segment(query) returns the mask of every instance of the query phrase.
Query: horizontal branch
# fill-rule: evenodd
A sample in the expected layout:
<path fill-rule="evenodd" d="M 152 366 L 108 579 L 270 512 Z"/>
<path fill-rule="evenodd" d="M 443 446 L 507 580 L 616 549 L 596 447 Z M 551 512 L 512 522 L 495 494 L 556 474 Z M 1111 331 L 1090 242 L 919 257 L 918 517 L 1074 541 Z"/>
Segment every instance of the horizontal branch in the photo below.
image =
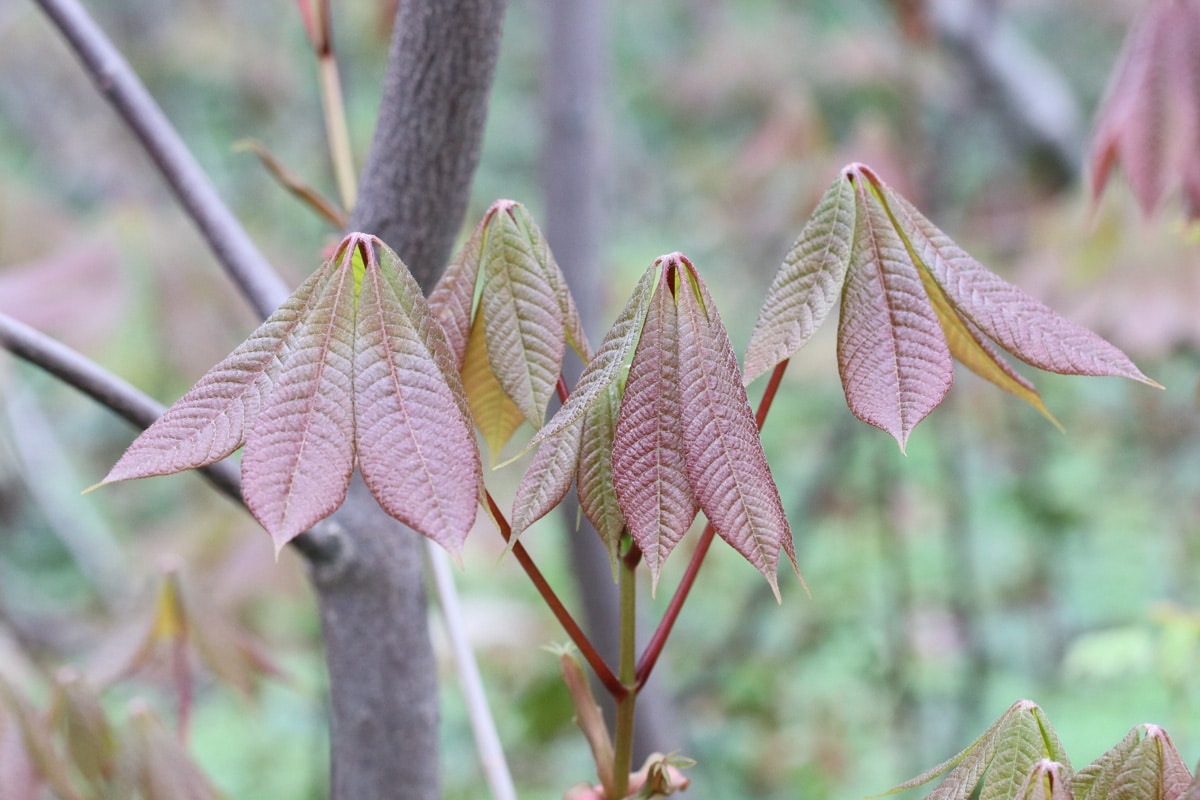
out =
<path fill-rule="evenodd" d="M 0 313 L 0 347 L 53 375 L 112 411 L 138 428 L 145 429 L 155 422 L 166 410 L 162 405 L 138 389 L 76 351 L 10 316 Z M 221 461 L 199 470 L 218 490 L 237 503 L 244 506 L 239 469 L 231 461 Z M 311 562 L 327 560 L 331 554 L 323 539 L 310 531 L 291 541 Z"/>
<path fill-rule="evenodd" d="M 66 39 L 101 94 L 109 101 L 149 155 L 227 273 L 261 317 L 265 318 L 279 306 L 290 293 L 285 283 L 271 267 L 217 193 L 215 188 L 186 145 L 125 59 L 77 0 L 35 0 Z"/>

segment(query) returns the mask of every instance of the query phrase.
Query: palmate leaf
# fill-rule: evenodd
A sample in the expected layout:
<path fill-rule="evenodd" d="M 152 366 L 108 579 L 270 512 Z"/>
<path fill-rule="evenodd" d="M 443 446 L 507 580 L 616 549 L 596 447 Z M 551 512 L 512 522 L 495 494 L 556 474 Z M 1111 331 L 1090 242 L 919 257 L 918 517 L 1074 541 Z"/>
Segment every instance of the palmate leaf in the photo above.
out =
<path fill-rule="evenodd" d="M 353 271 L 349 263 L 352 248 L 347 248 L 343 265 L 328 282 L 297 329 L 294 347 L 280 366 L 271 394 L 265 399 L 257 419 L 248 430 L 242 463 L 243 495 L 249 509 L 274 539 L 277 551 L 290 540 L 336 510 L 344 500 L 354 467 L 354 420 L 355 304 Z"/>
<path fill-rule="evenodd" d="M 927 796 L 927 800 L 1008 800 L 1017 795 L 1029 776 L 1043 759 L 1058 763 L 1062 774 L 1071 775 L 1070 763 L 1057 737 L 1040 708 L 1030 700 L 1021 700 L 1014 704 L 978 738 L 958 755 L 885 793 L 889 795 L 925 784 L 944 775 L 943 781 Z"/>
<path fill-rule="evenodd" d="M 885 210 L 862 177 L 850 177 L 855 189 L 856 231 L 842 301 L 838 338 L 838 363 L 847 402 L 855 416 L 894 435 L 903 450 L 913 428 L 942 402 L 953 381 L 952 359 L 945 338 L 917 270 Z"/>
<path fill-rule="evenodd" d="M 131 446 L 107 480 L 166 473 L 205 465 L 226 456 L 245 439 L 246 451 L 242 461 L 243 493 L 247 506 L 272 536 L 278 548 L 332 512 L 342 503 L 356 463 L 375 498 L 388 513 L 456 553 L 474 521 L 482 480 L 472 423 L 453 351 L 420 288 L 396 255 L 374 236 L 351 233 L 333 255 L 250 339 L 214 368 Z"/>
<path fill-rule="evenodd" d="M 561 502 L 574 482 L 578 466 L 582 435 L 585 419 L 581 415 L 572 425 L 561 429 L 541 443 L 515 494 L 512 513 L 512 534 L 514 539 Z"/>
<path fill-rule="evenodd" d="M 615 491 L 632 537 L 641 550 L 652 577 L 652 587 L 656 587 L 663 563 L 693 521 L 699 508 L 688 480 L 684 428 L 680 397 L 679 315 L 676 298 L 680 277 L 670 268 L 662 270 L 628 377 L 611 449 Z"/>
<path fill-rule="evenodd" d="M 592 456 L 581 456 L 582 435 L 588 414 L 597 402 L 608 402 L 607 393 L 621 381 L 623 370 L 636 347 L 654 290 L 657 266 L 653 264 L 639 281 L 626 305 L 609 330 L 593 358 L 589 361 L 567 401 L 538 432 L 522 452 L 538 446 L 538 451 L 518 486 L 512 513 L 514 537 L 561 502 L 575 480 L 581 459 L 589 462 Z"/>
<path fill-rule="evenodd" d="M 354 395 L 358 461 L 365 482 L 386 512 L 457 554 L 475 519 L 482 478 L 472 422 L 448 346 L 417 284 L 393 252 L 384 248 L 377 264 L 370 252 L 357 311 Z"/>
<path fill-rule="evenodd" d="M 1181 800 L 1193 779 L 1166 732 L 1158 725 L 1144 724 L 1133 728 L 1121 742 L 1076 774 L 1072 782 L 1072 788 L 1075 800 Z"/>
<path fill-rule="evenodd" d="M 208 371 L 183 397 L 137 438 L 98 486 L 118 481 L 168 474 L 209 465 L 230 455 L 244 444 L 246 430 L 253 424 L 266 397 L 272 390 L 275 376 L 295 341 L 293 334 L 334 275 L 334 264 L 331 259 L 316 271 L 228 357 Z"/>
<path fill-rule="evenodd" d="M 906 200 L 869 173 L 870 178 L 883 192 L 901 233 L 909 243 L 921 267 L 927 270 L 959 313 L 1010 354 L 1040 369 L 1065 375 L 1120 376 L 1156 386 L 1118 349 L 1091 331 L 1067 320 L 1027 294 L 989 271 L 959 247 Z"/>
<path fill-rule="evenodd" d="M 549 400 L 556 390 L 566 346 L 570 346 L 586 365 L 592 356 L 573 297 L 541 231 L 522 204 L 502 199 L 493 204 L 430 294 L 430 303 L 443 326 L 459 368 L 473 371 L 466 387 L 472 410 L 486 414 L 479 420 L 494 461 L 513 431 L 511 409 L 493 395 L 497 387 L 536 429 L 542 425 Z M 486 359 L 468 349 L 473 336 L 486 351 Z"/>
<path fill-rule="evenodd" d="M 664 271 L 673 270 L 677 273 L 679 396 L 688 479 L 697 503 L 718 534 L 765 576 L 778 600 L 779 592 L 776 571 L 781 547 L 798 571 L 790 528 L 766 460 L 758 430 L 742 381 L 735 353 L 709 293 L 690 261 L 678 253 L 660 259 Z"/>
<path fill-rule="evenodd" d="M 513 204 L 501 208 L 491 217 L 482 253 L 483 282 L 479 308 L 484 322 L 489 361 L 499 384 L 534 427 L 541 427 L 549 401 L 555 390 L 565 351 L 565 328 L 561 304 L 552 277 L 547 274 L 551 262 L 543 239 L 520 206 Z"/>
<path fill-rule="evenodd" d="M 845 277 L 855 230 L 855 193 L 851 182 L 839 179 L 830 185 L 774 278 L 757 320 L 746 354 L 744 383 L 748 384 L 803 347 L 838 302 Z"/>
<path fill-rule="evenodd" d="M 522 524 L 544 513 L 565 494 L 567 483 L 559 473 L 577 445 L 581 499 L 599 493 L 590 516 L 601 532 L 616 531 L 607 541 L 615 558 L 620 522 L 626 521 L 656 580 L 663 562 L 693 520 L 697 507 L 705 512 L 715 531 L 765 575 L 778 598 L 776 571 L 781 547 L 796 565 L 791 533 L 766 460 L 735 356 L 712 299 L 691 263 L 679 253 L 659 258 L 649 267 L 565 404 L 531 442 L 541 448 L 519 487 L 513 515 Z M 612 509 L 603 474 L 610 468 L 618 509 Z"/>
<path fill-rule="evenodd" d="M 581 509 L 602 539 L 609 554 L 615 580 L 621 537 L 627 526 L 614 487 L 614 438 L 624 387 L 622 381 L 618 380 L 610 386 L 588 410 L 584 416 L 577 473 L 577 487 Z"/>
<path fill-rule="evenodd" d="M 1114 166 L 1119 163 L 1144 214 L 1151 214 L 1170 190 L 1182 185 L 1193 217 L 1200 213 L 1200 62 L 1195 55 L 1196 42 L 1200 40 L 1200 4 L 1193 0 L 1159 0 L 1148 4 L 1143 17 L 1130 32 L 1097 115 L 1089 157 L 1093 198 L 1099 197 Z"/>
<path fill-rule="evenodd" d="M 790 357 L 809 337 L 828 309 L 831 293 L 842 291 L 838 341 L 839 370 L 849 407 L 856 416 L 892 434 L 903 448 L 913 428 L 943 400 L 953 381 L 952 356 L 982 377 L 1033 406 L 1057 426 L 1033 385 L 1006 362 L 1001 350 L 1033 366 L 1060 374 L 1127 377 L 1157 387 L 1119 350 L 1090 331 L 1067 320 L 980 265 L 864 164 L 849 164 L 831 186 L 772 283 L 747 354 L 747 377 L 751 379 Z"/>

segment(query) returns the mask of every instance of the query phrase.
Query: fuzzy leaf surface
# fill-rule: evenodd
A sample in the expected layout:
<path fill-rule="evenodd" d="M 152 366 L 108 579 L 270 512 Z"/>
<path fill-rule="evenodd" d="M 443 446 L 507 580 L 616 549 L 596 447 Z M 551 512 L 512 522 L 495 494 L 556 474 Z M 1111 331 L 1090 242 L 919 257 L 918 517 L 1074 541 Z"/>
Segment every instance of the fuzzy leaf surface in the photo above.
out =
<path fill-rule="evenodd" d="M 629 371 L 611 450 L 615 492 L 631 535 L 642 552 L 656 587 L 663 563 L 694 520 L 698 507 L 688 479 L 684 428 L 680 394 L 679 314 L 674 290 L 667 285 L 668 271 L 663 270 Z"/>
<path fill-rule="evenodd" d="M 560 298 L 547 263 L 549 256 L 544 239 L 516 219 L 519 213 L 527 223 L 528 217 L 510 204 L 501 207 L 490 219 L 482 255 L 483 286 L 480 301 L 480 312 L 484 320 L 489 361 L 500 385 L 536 429 L 542 425 L 549 400 L 555 391 L 565 350 L 565 329 Z"/>
<path fill-rule="evenodd" d="M 518 486 L 511 515 L 513 540 L 562 501 L 575 480 L 585 416 L 580 416 L 569 426 L 561 428 L 552 435 L 542 440 L 530 466 Z"/>
<path fill-rule="evenodd" d="M 626 525 L 614 487 L 614 440 L 619 410 L 623 403 L 621 380 L 611 385 L 587 411 L 584 417 L 577 475 L 577 486 L 581 509 L 603 540 L 609 554 L 615 577 L 621 537 Z"/>
<path fill-rule="evenodd" d="M 243 496 L 250 510 L 271 535 L 277 551 L 290 540 L 333 512 L 344 500 L 355 462 L 354 437 L 353 375 L 355 356 L 353 246 L 346 246 L 335 275 L 327 282 L 296 330 L 294 347 L 281 364 L 271 393 L 264 402 L 253 428 L 248 433 L 242 464 Z"/>
<path fill-rule="evenodd" d="M 247 429 L 253 425 L 266 398 L 270 394 L 279 365 L 294 344 L 294 333 L 334 273 L 334 265 L 331 259 L 312 275 L 232 353 L 212 368 L 153 424 L 137 437 L 100 484 L 166 474 L 209 465 L 230 455 L 244 444 Z"/>
<path fill-rule="evenodd" d="M 927 800 L 968 800 L 977 794 L 978 798 L 1011 798 L 1019 789 L 1025 778 L 1042 758 L 1057 762 L 1070 774 L 1070 763 L 1056 735 L 1039 707 L 1030 700 L 1021 700 L 1014 704 L 976 740 L 956 756 L 885 793 L 889 795 L 920 786 L 944 775 L 944 780 L 927 796 Z"/>
<path fill-rule="evenodd" d="M 760 312 L 746 353 L 744 382 L 748 384 L 802 348 L 836 305 L 844 282 L 854 239 L 856 206 L 853 185 L 840 174 L 827 190 L 776 274 Z"/>
<path fill-rule="evenodd" d="M 977 375 L 1024 401 L 1035 408 L 1057 427 L 1062 427 L 1046 408 L 1039 394 L 1033 384 L 1013 369 L 1007 362 L 996 346 L 975 327 L 956 312 L 948 299 L 927 271 L 922 269 L 919 273 L 926 289 L 933 309 L 938 318 L 952 356 Z"/>
<path fill-rule="evenodd" d="M 856 233 L 842 301 L 838 340 L 839 369 L 847 402 L 856 417 L 893 435 L 903 449 L 913 428 L 942 402 L 954 379 L 951 357 L 942 328 L 909 253 L 861 171 L 850 173 L 856 195 Z"/>
<path fill-rule="evenodd" d="M 1157 725 L 1143 724 L 1132 729 L 1121 742 L 1076 774 L 1072 786 L 1076 800 L 1180 800 L 1185 794 L 1191 781 L 1191 776 L 1166 732 Z"/>
<path fill-rule="evenodd" d="M 566 344 L 574 350 L 584 364 L 591 360 L 592 352 L 567 280 L 554 258 L 546 238 L 523 204 L 507 201 L 499 201 L 498 205 L 507 203 L 512 216 L 530 244 L 530 250 L 542 271 L 547 285 L 559 300 L 559 313 L 562 319 Z"/>
<path fill-rule="evenodd" d="M 688 478 L 697 502 L 718 534 L 763 574 L 778 599 L 777 563 L 781 546 L 794 561 L 790 528 L 766 460 L 755 419 L 745 391 L 735 353 L 709 293 L 693 267 L 683 256 L 677 254 L 662 258 L 663 270 L 676 270 L 679 282 L 675 297 L 678 306 L 679 394 Z"/>
<path fill-rule="evenodd" d="M 464 408 L 461 386 L 440 327 L 416 283 L 391 251 L 385 250 L 382 260 L 369 259 L 358 304 L 354 374 L 355 441 L 362 478 L 386 512 L 456 554 L 474 522 L 478 503 L 481 470 L 471 421 Z"/>
<path fill-rule="evenodd" d="M 473 322 L 474 303 L 487 227 L 495 209 L 491 209 L 448 265 L 429 296 L 428 301 L 441 325 L 457 366 L 462 369 Z"/>
<path fill-rule="evenodd" d="M 529 447 L 535 446 L 582 419 L 586 412 L 614 382 L 621 378 L 623 370 L 638 342 L 655 288 L 658 266 L 656 261 L 643 275 L 626 304 L 581 375 L 567 401 L 531 441 Z"/>
<path fill-rule="evenodd" d="M 958 246 L 905 199 L 885 188 L 885 196 L 901 233 L 911 246 L 922 267 L 928 271 L 959 314 L 1009 353 L 1035 367 L 1060 374 L 1099 376 L 1119 376 L 1153 384 L 1122 352 L 1091 331 L 1062 317 L 1041 303 L 989 271 Z"/>

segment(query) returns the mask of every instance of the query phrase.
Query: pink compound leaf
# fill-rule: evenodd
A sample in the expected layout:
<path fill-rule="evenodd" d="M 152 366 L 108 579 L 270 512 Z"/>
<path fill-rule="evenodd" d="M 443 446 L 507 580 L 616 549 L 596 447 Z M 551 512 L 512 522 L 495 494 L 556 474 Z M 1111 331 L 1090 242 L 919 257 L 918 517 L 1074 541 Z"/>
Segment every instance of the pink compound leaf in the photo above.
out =
<path fill-rule="evenodd" d="M 376 240 L 382 256 L 377 259 L 369 241 L 356 318 L 354 380 L 355 445 L 362 478 L 385 511 L 457 555 L 475 520 L 481 483 L 481 466 L 470 415 L 448 343 L 420 289 L 396 254 Z"/>
<path fill-rule="evenodd" d="M 679 316 L 675 294 L 680 277 L 663 269 L 629 372 L 611 449 L 614 488 L 632 538 L 640 548 L 652 577 L 652 588 L 657 586 L 663 563 L 690 526 L 699 509 L 688 480 L 683 417 L 680 398 Z"/>
<path fill-rule="evenodd" d="M 795 565 L 791 532 L 777 488 L 771 474 L 733 350 L 714 303 L 691 263 L 679 253 L 660 258 L 664 271 L 674 271 L 678 277 L 675 298 L 678 305 L 679 395 L 688 479 L 698 504 L 718 534 L 763 574 L 778 599 L 777 563 L 781 547 Z"/>
<path fill-rule="evenodd" d="M 846 178 L 854 184 L 857 210 L 855 238 L 843 295 L 838 337 L 838 363 L 847 402 L 856 417 L 893 435 L 903 451 L 910 433 L 944 398 L 954 380 L 951 356 L 939 321 L 907 249 L 858 164 L 845 169 Z"/>
<path fill-rule="evenodd" d="M 113 482 L 174 473 L 206 466 L 227 457 L 243 445 L 247 431 L 255 422 L 266 396 L 270 394 L 278 368 L 294 341 L 294 333 L 336 270 L 331 259 L 312 275 L 232 353 L 212 368 L 179 400 L 135 440 L 101 483 L 92 488 Z"/>
<path fill-rule="evenodd" d="M 355 356 L 354 315 L 355 311 L 353 255 L 356 249 L 352 239 L 338 250 L 339 267 L 297 329 L 294 347 L 280 367 L 273 391 L 266 399 L 252 429 L 248 431 L 242 464 L 243 496 L 251 512 L 270 534 L 278 552 L 287 542 L 336 510 L 345 498 L 354 465 L 353 373 Z"/>

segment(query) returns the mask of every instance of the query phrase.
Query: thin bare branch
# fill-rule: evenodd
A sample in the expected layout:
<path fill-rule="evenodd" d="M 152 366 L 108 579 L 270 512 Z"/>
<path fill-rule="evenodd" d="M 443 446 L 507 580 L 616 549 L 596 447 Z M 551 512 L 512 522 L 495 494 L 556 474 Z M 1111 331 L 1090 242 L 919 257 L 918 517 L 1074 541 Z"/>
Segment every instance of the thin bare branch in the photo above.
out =
<path fill-rule="evenodd" d="M 166 408 L 141 391 L 76 351 L 8 315 L 0 313 L 0 346 L 26 361 L 37 366 L 88 396 L 140 429 L 145 429 L 162 415 Z M 240 473 L 236 465 L 227 460 L 199 470 L 217 489 L 238 504 L 243 504 Z M 332 555 L 323 538 L 310 531 L 293 540 L 298 550 L 312 562 L 328 559 Z"/>
<path fill-rule="evenodd" d="M 450 642 L 482 766 L 494 800 L 516 800 L 515 788 L 488 702 L 473 651 L 466 635 L 466 626 L 447 552 L 432 541 L 426 541 L 426 551 L 439 601 L 447 636 Z"/>
<path fill-rule="evenodd" d="M 174 128 L 124 58 L 77 0 L 36 0 L 42 9 L 67 40 L 100 92 L 113 106 L 149 155 L 227 273 L 261 317 L 267 317 L 290 293 L 285 283 L 271 267 L 217 193 L 211 182 Z"/>

